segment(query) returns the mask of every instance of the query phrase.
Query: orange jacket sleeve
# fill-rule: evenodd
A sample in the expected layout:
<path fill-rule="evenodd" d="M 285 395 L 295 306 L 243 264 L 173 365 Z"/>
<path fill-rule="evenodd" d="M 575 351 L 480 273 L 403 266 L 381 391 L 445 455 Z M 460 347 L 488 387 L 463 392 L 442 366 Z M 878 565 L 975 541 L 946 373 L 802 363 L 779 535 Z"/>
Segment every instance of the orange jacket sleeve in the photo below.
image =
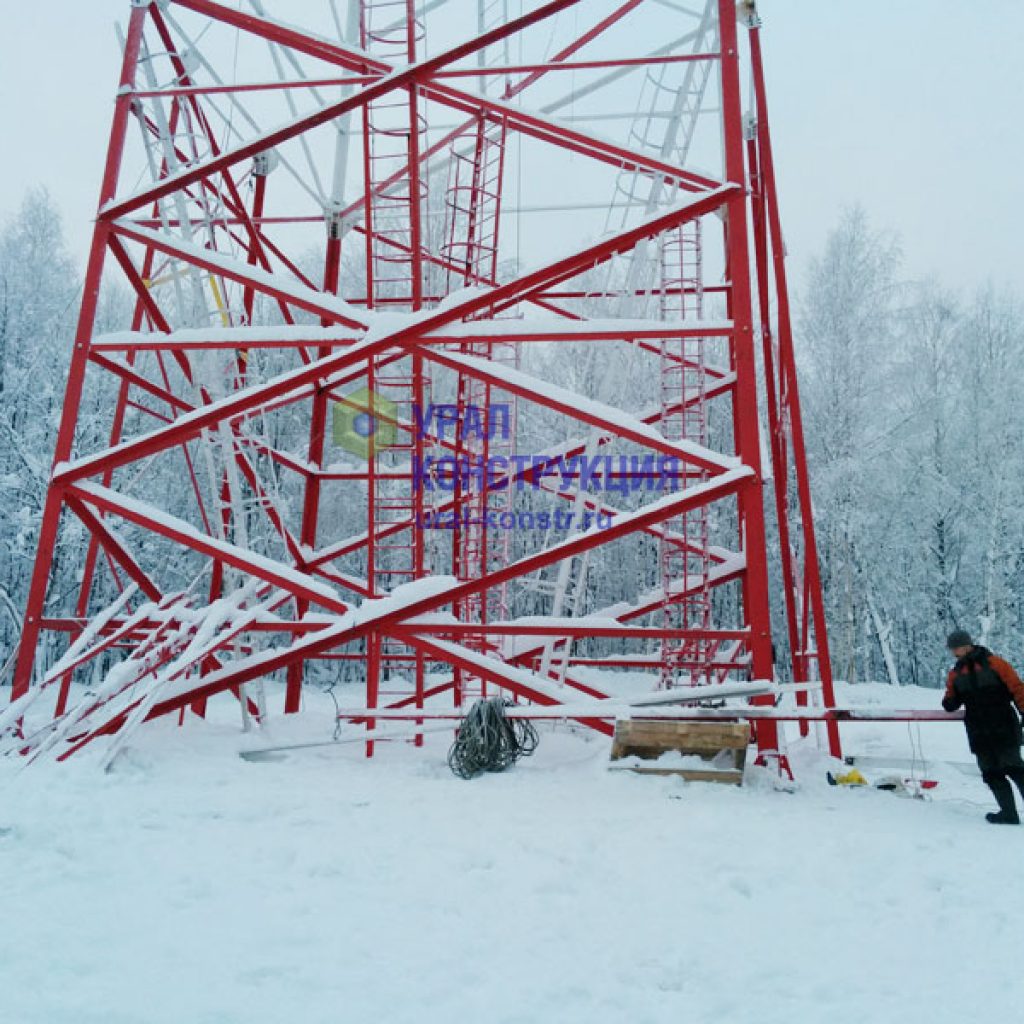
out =
<path fill-rule="evenodd" d="M 1016 672 L 1010 664 L 998 656 L 992 656 L 989 663 L 1010 692 L 1019 711 L 1024 715 L 1024 685 Z"/>

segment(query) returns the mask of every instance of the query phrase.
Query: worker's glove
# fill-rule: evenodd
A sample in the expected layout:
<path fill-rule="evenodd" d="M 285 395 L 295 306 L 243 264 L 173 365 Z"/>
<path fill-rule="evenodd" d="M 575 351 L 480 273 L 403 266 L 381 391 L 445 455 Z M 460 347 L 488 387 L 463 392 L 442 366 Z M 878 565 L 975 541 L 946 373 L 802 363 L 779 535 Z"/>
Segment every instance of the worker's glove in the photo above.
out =
<path fill-rule="evenodd" d="M 951 696 L 952 697 L 944 697 L 942 701 L 942 707 L 946 712 L 953 712 L 959 709 L 959 702 L 956 698 Z"/>

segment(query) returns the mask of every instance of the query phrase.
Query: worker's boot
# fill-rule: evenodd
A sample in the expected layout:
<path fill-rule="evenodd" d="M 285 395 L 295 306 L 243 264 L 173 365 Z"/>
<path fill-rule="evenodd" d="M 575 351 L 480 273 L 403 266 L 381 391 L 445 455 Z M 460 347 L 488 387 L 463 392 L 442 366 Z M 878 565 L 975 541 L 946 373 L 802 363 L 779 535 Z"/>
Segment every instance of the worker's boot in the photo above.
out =
<path fill-rule="evenodd" d="M 1020 823 L 1011 786 L 1005 775 L 1001 772 L 985 772 L 982 777 L 992 791 L 999 806 L 999 812 L 986 814 L 986 819 L 989 823 L 1019 825 Z"/>

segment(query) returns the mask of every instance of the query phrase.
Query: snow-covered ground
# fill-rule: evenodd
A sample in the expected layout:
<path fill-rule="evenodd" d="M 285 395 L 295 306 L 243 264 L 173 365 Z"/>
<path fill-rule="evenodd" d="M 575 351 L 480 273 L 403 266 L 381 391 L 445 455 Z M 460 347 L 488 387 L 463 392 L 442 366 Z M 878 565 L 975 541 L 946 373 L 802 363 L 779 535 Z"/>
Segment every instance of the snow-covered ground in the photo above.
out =
<path fill-rule="evenodd" d="M 424 749 L 384 744 L 370 763 L 356 743 L 294 751 L 276 760 L 243 761 L 235 710 L 225 703 L 221 717 L 181 730 L 166 722 L 145 727 L 107 776 L 97 770 L 98 746 L 64 766 L 3 764 L 0 851 L 0 1021 L 7 1024 L 345 1024 L 349 1022 L 603 1022 L 931 1024 L 1014 1018 L 1023 1005 L 1024 829 L 989 827 L 981 817 L 991 801 L 971 765 L 960 725 L 848 725 L 844 734 L 849 751 L 888 759 L 863 762 L 871 780 L 892 770 L 940 780 L 928 801 L 826 785 L 827 761 L 807 747 L 794 749 L 798 790 L 781 793 L 755 771 L 742 789 L 607 771 L 608 741 L 546 726 L 536 755 L 505 774 L 460 782 L 444 765 L 448 735 L 432 735 Z M 318 696 L 300 719 L 271 723 L 277 741 L 330 739 L 329 702 Z M 845 700 L 935 707 L 938 692 L 858 686 Z"/>

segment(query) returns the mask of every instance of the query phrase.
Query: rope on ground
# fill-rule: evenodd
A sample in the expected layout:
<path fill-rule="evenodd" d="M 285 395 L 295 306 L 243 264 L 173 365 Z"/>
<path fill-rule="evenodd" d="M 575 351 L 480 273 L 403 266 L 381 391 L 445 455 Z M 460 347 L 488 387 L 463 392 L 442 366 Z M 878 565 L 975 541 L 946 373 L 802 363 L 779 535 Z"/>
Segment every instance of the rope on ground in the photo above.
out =
<path fill-rule="evenodd" d="M 531 755 L 538 745 L 538 734 L 532 724 L 525 719 L 509 719 L 505 713 L 505 708 L 513 706 L 513 701 L 500 697 L 478 699 L 471 707 L 462 722 L 448 755 L 448 764 L 454 774 L 463 779 L 472 779 L 486 772 L 501 772 L 510 767 L 521 757 Z"/>

